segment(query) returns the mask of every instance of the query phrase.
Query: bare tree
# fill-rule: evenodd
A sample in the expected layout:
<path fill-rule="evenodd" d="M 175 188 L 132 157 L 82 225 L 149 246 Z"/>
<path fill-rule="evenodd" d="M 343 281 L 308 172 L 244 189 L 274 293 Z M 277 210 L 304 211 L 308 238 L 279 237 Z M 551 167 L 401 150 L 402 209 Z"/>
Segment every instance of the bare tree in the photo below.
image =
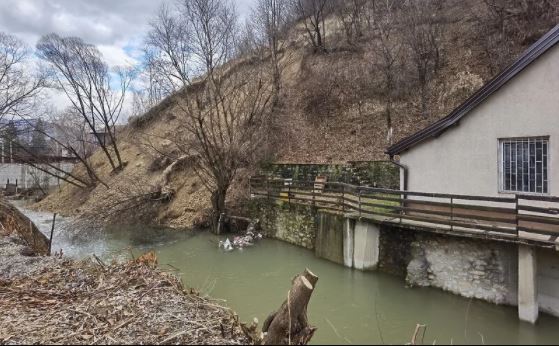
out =
<path fill-rule="evenodd" d="M 239 58 L 250 56 L 252 55 L 261 56 L 263 52 L 262 51 L 258 34 L 253 19 L 246 19 L 244 23 L 240 28 L 240 32 L 237 36 L 236 49 L 236 57 Z"/>
<path fill-rule="evenodd" d="M 147 35 L 146 46 L 147 67 L 150 85 L 154 85 L 153 88 L 158 88 L 164 90 L 163 94 L 169 94 L 189 84 L 191 76 L 192 42 L 193 38 L 187 20 L 176 10 L 172 9 L 164 3 L 160 8 L 156 16 L 150 24 L 150 30 Z M 156 76 L 161 76 L 167 79 L 165 83 L 157 79 Z"/>
<path fill-rule="evenodd" d="M 315 51 L 326 51 L 325 38 L 325 18 L 331 9 L 333 4 L 333 0 L 294 0 L 293 5 L 293 10 L 297 18 L 303 19 L 303 20 L 308 39 L 309 39 Z"/>
<path fill-rule="evenodd" d="M 74 37 L 61 37 L 56 34 L 49 34 L 41 38 L 37 45 L 39 56 L 48 63 L 52 71 L 52 86 L 65 94 L 70 102 L 75 113 L 80 115 L 82 119 L 104 153 L 113 170 L 120 170 L 123 164 L 117 142 L 117 133 L 116 126 L 122 112 L 126 93 L 132 79 L 132 74 L 130 70 L 122 68 L 114 71 L 118 76 L 119 87 L 115 89 L 111 76 L 111 72 L 96 47 Z"/>
<path fill-rule="evenodd" d="M 238 70 L 229 74 L 217 84 L 208 75 L 204 80 L 200 90 L 186 98 L 179 104 L 182 120 L 175 143 L 184 154 L 194 158 L 194 169 L 204 185 L 212 193 L 211 200 L 214 213 L 212 220 L 216 227 L 219 215 L 225 211 L 225 202 L 228 190 L 241 167 L 247 166 L 265 139 L 265 135 L 261 129 L 265 126 L 271 94 L 270 85 L 261 71 L 246 71 Z"/>
<path fill-rule="evenodd" d="M 280 53 L 284 47 L 285 41 L 286 26 L 288 21 L 288 4 L 287 0 L 258 0 L 253 11 L 254 20 L 260 40 L 264 42 L 270 53 L 272 70 L 272 78 L 274 89 L 273 105 L 277 104 L 281 85 L 281 75 L 282 67 L 280 61 Z"/>
<path fill-rule="evenodd" d="M 7 116 L 15 116 L 30 112 L 34 100 L 44 85 L 44 75 L 38 74 L 34 76 L 29 60 L 31 52 L 22 41 L 11 35 L 0 32 L 0 120 Z"/>
<path fill-rule="evenodd" d="M 408 0 L 403 9 L 403 17 L 404 39 L 414 67 L 417 81 L 420 89 L 421 115 L 427 116 L 428 108 L 429 91 L 428 87 L 430 82 L 441 66 L 441 42 L 442 38 L 441 11 L 443 7 L 444 0 Z"/>
<path fill-rule="evenodd" d="M 238 51 L 237 18 L 232 2 L 219 0 L 180 0 L 177 5 L 181 15 L 177 20 L 186 26 L 190 35 L 188 51 L 192 53 L 188 66 L 194 77 L 182 91 L 181 97 L 176 100 L 177 117 L 179 122 L 175 137 L 171 139 L 175 149 L 169 151 L 172 155 L 165 154 L 171 162 L 164 170 L 154 189 L 164 196 L 170 196 L 165 187 L 168 183 L 170 173 L 182 162 L 188 161 L 205 186 L 211 193 L 211 200 L 214 212 L 212 219 L 216 227 L 219 215 L 225 211 L 225 202 L 228 190 L 239 169 L 247 165 L 254 156 L 263 140 L 264 135 L 261 129 L 264 125 L 271 97 L 271 85 L 262 72 L 253 68 L 249 71 L 240 64 L 229 61 Z M 173 73 L 170 69 L 164 73 Z"/>
<path fill-rule="evenodd" d="M 491 69 L 491 74 L 496 74 L 512 61 L 515 53 L 514 46 L 519 44 L 526 45 L 534 41 L 558 22 L 559 18 L 559 1 L 555 0 L 483 0 L 482 5 L 474 12 L 474 16 L 477 21 L 478 39 L 482 44 Z"/>
<path fill-rule="evenodd" d="M 223 64 L 232 57 L 234 50 L 235 37 L 237 26 L 237 16 L 233 5 L 230 1 L 216 0 L 180 0 L 180 9 L 183 16 L 187 22 L 192 34 L 192 47 L 193 59 L 199 67 L 199 73 L 205 73 L 212 77 L 215 68 Z"/>
<path fill-rule="evenodd" d="M 336 5 L 335 12 L 343 26 L 346 38 L 349 43 L 353 43 L 356 39 L 360 38 L 363 34 L 364 25 L 367 17 L 366 8 L 368 0 L 337 0 Z"/>
<path fill-rule="evenodd" d="M 133 86 L 131 87 L 132 95 L 132 105 L 131 116 L 140 116 L 155 106 L 166 97 L 176 91 L 176 85 L 171 82 L 167 74 L 161 72 L 161 70 L 156 63 L 151 60 L 153 57 L 150 52 L 146 51 L 145 56 L 145 62 L 142 67 L 138 69 L 138 75 Z"/>
<path fill-rule="evenodd" d="M 393 137 L 392 111 L 394 95 L 398 86 L 398 74 L 402 71 L 398 71 L 401 57 L 402 47 L 401 40 L 397 35 L 396 18 L 394 12 L 397 1 L 393 0 L 386 0 L 378 4 L 378 8 L 374 13 L 372 23 L 375 35 L 371 48 L 373 57 L 375 58 L 371 59 L 374 69 L 379 71 L 382 78 L 381 90 L 385 101 L 385 113 L 387 129 L 387 141 L 391 145 Z"/>

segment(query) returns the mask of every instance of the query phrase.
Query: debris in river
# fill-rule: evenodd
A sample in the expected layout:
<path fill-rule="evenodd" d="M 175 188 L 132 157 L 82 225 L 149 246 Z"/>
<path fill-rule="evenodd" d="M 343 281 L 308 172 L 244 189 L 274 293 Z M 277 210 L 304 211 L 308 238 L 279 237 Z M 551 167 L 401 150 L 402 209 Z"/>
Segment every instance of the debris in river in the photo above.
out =
<path fill-rule="evenodd" d="M 219 241 L 219 247 L 227 251 L 231 251 L 235 249 L 244 249 L 242 248 L 253 246 L 255 242 L 263 238 L 261 233 L 256 234 L 249 230 L 245 235 L 241 236 L 234 236 L 232 243 L 227 237 L 225 241 Z"/>
<path fill-rule="evenodd" d="M 50 257 L 33 258 L 39 263 L 44 260 L 49 264 L 31 275 L 5 275 L 4 270 L 0 274 L 0 344 L 205 344 L 244 344 L 248 342 L 241 328 L 237 316 L 217 302 L 200 296 L 194 291 L 185 289 L 179 279 L 174 275 L 155 268 L 156 257 L 151 253 L 128 263 L 106 264 L 102 262 L 61 260 Z M 18 257 L 19 244 L 12 247 L 4 246 L 14 258 Z M 0 236 L 0 240 L 8 242 L 7 237 Z"/>
<path fill-rule="evenodd" d="M 219 247 L 224 249 L 226 251 L 230 251 L 234 250 L 234 249 L 229 239 L 228 238 L 224 241 L 220 241 L 219 243 Z"/>

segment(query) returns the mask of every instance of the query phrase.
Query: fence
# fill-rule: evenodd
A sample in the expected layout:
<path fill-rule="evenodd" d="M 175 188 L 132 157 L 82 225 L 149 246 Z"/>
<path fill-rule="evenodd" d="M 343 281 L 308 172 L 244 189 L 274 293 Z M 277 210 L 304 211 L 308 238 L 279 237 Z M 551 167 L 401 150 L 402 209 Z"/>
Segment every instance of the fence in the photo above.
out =
<path fill-rule="evenodd" d="M 495 197 L 415 192 L 365 187 L 336 182 L 295 181 L 258 176 L 250 179 L 251 196 L 285 201 L 285 202 L 311 205 L 321 209 L 375 221 L 436 227 L 446 227 L 449 231 L 492 234 L 510 238 L 546 237 L 539 240 L 546 242 L 554 242 L 559 235 L 559 197 L 522 195 L 511 197 Z"/>

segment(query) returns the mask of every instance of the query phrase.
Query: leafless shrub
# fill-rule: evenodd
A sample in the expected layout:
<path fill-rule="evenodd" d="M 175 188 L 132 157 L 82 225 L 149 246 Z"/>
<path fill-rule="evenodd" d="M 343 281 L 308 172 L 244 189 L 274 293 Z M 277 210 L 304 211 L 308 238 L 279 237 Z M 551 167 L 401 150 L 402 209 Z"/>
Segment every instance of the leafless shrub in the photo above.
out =
<path fill-rule="evenodd" d="M 271 58 L 271 73 L 274 91 L 273 105 L 277 104 L 281 87 L 281 75 L 285 65 L 280 62 L 281 54 L 285 47 L 286 41 L 287 27 L 290 18 L 288 10 L 288 0 L 258 0 L 253 10 L 254 20 L 253 22 L 256 29 L 257 37 L 261 44 L 267 47 L 269 53 Z"/>
<path fill-rule="evenodd" d="M 367 21 L 367 10 L 368 0 L 338 0 L 336 3 L 334 12 L 341 23 L 343 27 L 346 41 L 351 44 L 353 44 L 363 36 Z"/>
<path fill-rule="evenodd" d="M 403 7 L 403 25 L 404 41 L 407 48 L 407 55 L 413 66 L 415 73 L 416 81 L 419 86 L 420 94 L 421 113 L 425 118 L 428 114 L 429 84 L 441 67 L 442 63 L 442 37 L 443 33 L 441 13 L 444 5 L 444 0 L 408 0 Z"/>
<path fill-rule="evenodd" d="M 374 38 L 368 48 L 368 55 L 372 57 L 370 60 L 372 69 L 378 71 L 382 81 L 380 89 L 385 100 L 385 114 L 387 130 L 387 142 L 391 145 L 393 137 L 393 125 L 392 117 L 395 95 L 398 91 L 400 84 L 398 79 L 401 75 L 402 61 L 402 42 L 398 35 L 398 23 L 395 15 L 395 11 L 400 3 L 395 0 L 387 0 L 380 3 L 377 9 L 373 14 L 372 25 L 374 32 Z"/>
<path fill-rule="evenodd" d="M 559 21 L 559 2 L 555 0 L 483 0 L 483 6 L 473 14 L 477 22 L 477 39 L 483 46 L 492 74 L 496 74 L 507 66 L 512 60 L 517 52 L 514 47 L 520 45 L 529 45 Z"/>

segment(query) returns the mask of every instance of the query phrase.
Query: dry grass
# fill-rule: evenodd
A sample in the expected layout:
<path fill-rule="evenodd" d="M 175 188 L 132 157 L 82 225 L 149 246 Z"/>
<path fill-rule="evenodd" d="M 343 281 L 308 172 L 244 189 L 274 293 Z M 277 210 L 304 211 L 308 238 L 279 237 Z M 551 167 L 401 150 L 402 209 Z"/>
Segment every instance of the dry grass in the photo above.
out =
<path fill-rule="evenodd" d="M 247 342 L 235 315 L 217 302 L 201 297 L 196 293 L 185 290 L 178 277 L 155 268 L 153 255 L 129 263 L 105 265 L 101 261 L 95 262 L 89 260 L 81 262 L 62 261 L 50 266 L 39 274 L 11 279 L 0 279 L 0 344 L 242 344 Z"/>

